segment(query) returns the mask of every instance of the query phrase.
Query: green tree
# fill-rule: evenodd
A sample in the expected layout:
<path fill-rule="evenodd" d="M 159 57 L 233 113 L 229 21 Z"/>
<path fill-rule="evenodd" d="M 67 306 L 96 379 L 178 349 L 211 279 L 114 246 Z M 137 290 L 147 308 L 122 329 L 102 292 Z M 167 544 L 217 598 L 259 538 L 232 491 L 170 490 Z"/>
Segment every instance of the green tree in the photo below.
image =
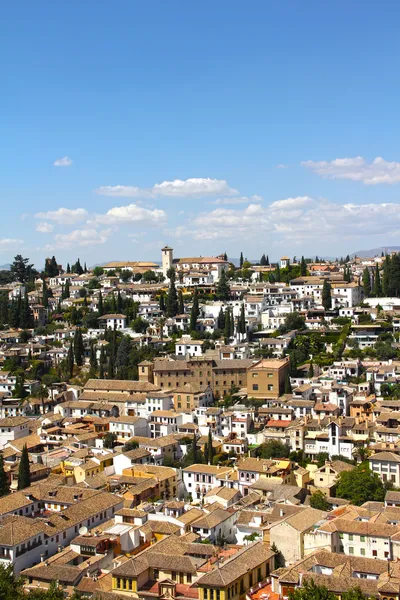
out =
<path fill-rule="evenodd" d="M 114 355 L 110 354 L 108 360 L 107 375 L 107 379 L 113 379 L 114 377 L 114 361 L 113 356 Z"/>
<path fill-rule="evenodd" d="M 103 447 L 107 449 L 113 449 L 115 446 L 117 442 L 117 435 L 118 434 L 109 432 L 104 436 L 103 441 Z"/>
<path fill-rule="evenodd" d="M 84 345 L 83 340 L 82 333 L 80 328 L 78 328 L 75 333 L 74 342 L 74 351 L 75 361 L 77 365 L 78 366 L 82 366 L 84 361 Z"/>
<path fill-rule="evenodd" d="M 308 372 L 308 377 L 310 378 L 314 377 L 314 370 L 313 361 L 310 361 L 310 364 Z"/>
<path fill-rule="evenodd" d="M 218 300 L 226 301 L 230 299 L 230 287 L 228 283 L 226 273 L 224 269 L 221 274 L 220 278 L 218 282 L 216 292 L 216 296 Z"/>
<path fill-rule="evenodd" d="M 310 505 L 312 508 L 324 511 L 328 511 L 332 508 L 328 501 L 327 501 L 325 496 L 321 490 L 318 490 L 312 494 L 310 498 Z"/>
<path fill-rule="evenodd" d="M 90 345 L 90 354 L 89 359 L 90 367 L 92 374 L 92 375 L 96 373 L 98 368 L 98 364 L 96 350 L 95 343 L 93 340 Z"/>
<path fill-rule="evenodd" d="M 244 335 L 246 334 L 246 325 L 245 312 L 244 303 L 242 303 L 241 308 L 240 315 L 238 320 L 237 329 L 239 334 Z"/>
<path fill-rule="evenodd" d="M 267 264 L 266 258 L 265 254 L 263 254 L 260 260 L 260 266 L 266 266 Z"/>
<path fill-rule="evenodd" d="M 380 275 L 378 264 L 376 264 L 374 278 L 374 293 L 375 297 L 381 297 L 382 293 L 382 289 Z"/>
<path fill-rule="evenodd" d="M 365 297 L 369 297 L 371 293 L 371 280 L 369 271 L 368 267 L 365 267 L 362 278 L 363 287 L 364 295 Z"/>
<path fill-rule="evenodd" d="M 30 476 L 30 470 L 29 457 L 27 447 L 25 443 L 22 450 L 18 474 L 18 490 L 24 489 L 30 486 L 31 481 Z"/>
<path fill-rule="evenodd" d="M 213 443 L 211 428 L 209 427 L 208 437 L 207 448 L 207 462 L 211 465 L 213 464 L 214 452 L 213 446 L 212 441 Z"/>
<path fill-rule="evenodd" d="M 224 336 L 227 340 L 228 339 L 230 338 L 231 326 L 231 312 L 229 308 L 228 306 L 225 312 L 224 334 Z"/>
<path fill-rule="evenodd" d="M 290 447 L 278 440 L 272 439 L 262 444 L 257 448 L 256 452 L 258 456 L 264 459 L 279 458 L 287 458 L 290 453 Z"/>
<path fill-rule="evenodd" d="M 196 433 L 194 431 L 192 441 L 192 452 L 193 462 L 195 465 L 198 461 L 198 450 Z"/>
<path fill-rule="evenodd" d="M 70 297 L 70 281 L 71 280 L 67 279 L 65 284 L 63 292 L 62 299 L 66 299 Z"/>
<path fill-rule="evenodd" d="M 165 296 L 163 292 L 160 294 L 159 301 L 159 305 L 160 311 L 165 312 L 166 308 L 165 303 Z"/>
<path fill-rule="evenodd" d="M 324 307 L 325 311 L 328 311 L 331 307 L 331 286 L 329 282 L 325 279 L 323 284 L 322 293 L 322 306 Z"/>
<path fill-rule="evenodd" d="M 129 363 L 129 356 L 131 345 L 130 338 L 127 336 L 123 336 L 121 342 L 120 342 L 117 350 L 115 363 L 119 377 L 125 378 L 126 374 L 126 368 Z"/>
<path fill-rule="evenodd" d="M 79 275 L 83 274 L 84 271 L 81 265 L 79 257 L 76 262 L 71 268 L 72 272 L 75 273 Z"/>
<path fill-rule="evenodd" d="M 16 380 L 13 392 L 13 396 L 14 398 L 23 399 L 28 395 L 27 391 L 25 390 L 24 383 L 24 375 L 22 371 L 22 374 L 20 374 L 16 376 Z"/>
<path fill-rule="evenodd" d="M 317 585 L 312 578 L 310 579 L 303 579 L 301 587 L 296 588 L 293 590 L 289 590 L 288 595 L 289 600 L 336 600 L 336 596 L 328 590 L 328 588 L 322 585 Z"/>
<path fill-rule="evenodd" d="M 197 321 L 199 314 L 198 290 L 197 286 L 196 285 L 193 296 L 193 300 L 190 317 L 190 330 L 192 331 L 196 331 Z"/>
<path fill-rule="evenodd" d="M 243 254 L 243 252 L 241 252 L 240 255 L 240 269 L 242 269 L 244 261 Z"/>
<path fill-rule="evenodd" d="M 217 328 L 220 330 L 224 329 L 225 320 L 225 316 L 224 311 L 222 305 L 221 307 L 218 315 L 217 322 Z"/>
<path fill-rule="evenodd" d="M 9 480 L 4 468 L 4 460 L 2 455 L 0 455 L 0 497 L 2 497 L 6 495 L 10 492 Z"/>
<path fill-rule="evenodd" d="M 24 258 L 19 254 L 14 257 L 14 260 L 10 267 L 10 271 L 15 279 L 21 283 L 25 283 L 31 279 L 32 275 L 37 272 L 33 268 L 33 264 L 29 264 L 29 258 Z"/>
<path fill-rule="evenodd" d="M 182 290 L 179 290 L 178 297 L 178 314 L 184 314 L 184 303 Z"/>
<path fill-rule="evenodd" d="M 67 378 L 72 379 L 73 375 L 74 361 L 73 342 L 71 342 L 69 348 L 66 361 Z"/>
<path fill-rule="evenodd" d="M 307 264 L 304 258 L 304 256 L 301 257 L 300 270 L 300 276 L 306 276 L 307 274 Z"/>
<path fill-rule="evenodd" d="M 171 318 L 177 315 L 179 310 L 179 305 L 174 276 L 173 278 L 170 278 L 170 282 L 168 294 L 167 299 L 167 317 Z"/>
<path fill-rule="evenodd" d="M 389 296 L 390 282 L 390 271 L 391 263 L 390 256 L 386 255 L 384 263 L 383 271 L 382 286 L 383 295 L 385 296 Z"/>
<path fill-rule="evenodd" d="M 292 394 L 292 387 L 291 385 L 289 373 L 287 373 L 285 379 L 284 393 L 287 394 Z"/>
<path fill-rule="evenodd" d="M 339 476 L 337 484 L 336 497 L 343 498 L 348 500 L 353 504 L 360 505 L 367 501 L 376 501 L 383 502 L 385 495 L 385 488 L 381 480 L 378 475 L 370 470 L 367 461 L 355 467 L 352 471 L 343 471 Z"/>

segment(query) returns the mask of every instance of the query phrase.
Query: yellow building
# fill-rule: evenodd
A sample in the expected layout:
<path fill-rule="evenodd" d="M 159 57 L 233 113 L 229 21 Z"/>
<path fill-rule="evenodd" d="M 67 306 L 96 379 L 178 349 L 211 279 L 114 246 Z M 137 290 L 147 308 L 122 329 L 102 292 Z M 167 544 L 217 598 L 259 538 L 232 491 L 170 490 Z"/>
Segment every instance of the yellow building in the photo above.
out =
<path fill-rule="evenodd" d="M 156 490 L 157 488 L 156 498 L 168 498 L 177 496 L 177 482 L 175 469 L 168 467 L 148 465 L 143 465 L 137 464 L 123 470 L 122 475 L 128 477 L 132 477 L 136 479 L 143 479 L 144 481 L 152 479 L 157 483 Z"/>
<path fill-rule="evenodd" d="M 248 397 L 261 398 L 277 398 L 284 393 L 285 384 L 285 380 L 289 373 L 289 356 L 282 359 L 262 359 L 250 367 L 247 371 L 247 391 Z"/>
<path fill-rule="evenodd" d="M 196 582 L 199 590 L 199 600 L 243 600 L 251 587 L 255 586 L 260 582 L 266 579 L 274 568 L 274 562 L 275 553 L 269 548 L 261 542 L 250 545 L 241 550 L 235 555 L 210 572 L 205 574 Z"/>

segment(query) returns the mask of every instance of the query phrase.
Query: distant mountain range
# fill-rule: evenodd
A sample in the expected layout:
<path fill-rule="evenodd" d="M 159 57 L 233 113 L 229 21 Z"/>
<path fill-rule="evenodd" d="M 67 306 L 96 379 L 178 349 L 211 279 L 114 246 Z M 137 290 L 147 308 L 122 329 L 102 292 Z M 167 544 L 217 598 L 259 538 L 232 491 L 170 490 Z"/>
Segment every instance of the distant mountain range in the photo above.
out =
<path fill-rule="evenodd" d="M 0 270 L 9 270 L 11 265 L 9 264 L 2 264 L 4 265 L 0 265 Z"/>
<path fill-rule="evenodd" d="M 355 256 L 362 258 L 378 256 L 381 256 L 382 253 L 400 252 L 400 246 L 387 246 L 383 247 L 379 247 L 365 250 L 360 250 L 350 255 L 352 258 Z"/>

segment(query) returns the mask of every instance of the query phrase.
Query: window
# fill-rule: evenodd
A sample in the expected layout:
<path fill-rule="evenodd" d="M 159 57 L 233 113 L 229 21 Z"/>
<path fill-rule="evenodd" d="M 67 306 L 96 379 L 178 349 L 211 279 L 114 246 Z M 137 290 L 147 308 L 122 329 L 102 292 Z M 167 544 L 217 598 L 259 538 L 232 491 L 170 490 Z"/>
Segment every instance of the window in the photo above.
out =
<path fill-rule="evenodd" d="M 354 554 L 354 548 L 353 547 L 349 547 L 349 554 Z"/>
<path fill-rule="evenodd" d="M 360 551 L 361 556 L 365 556 L 365 548 L 361 548 Z"/>
<path fill-rule="evenodd" d="M 258 384 L 253 384 L 252 388 L 254 392 L 255 391 L 258 391 L 259 387 L 258 388 Z"/>
<path fill-rule="evenodd" d="M 360 536 L 360 542 L 365 542 L 365 536 L 361 535 L 363 536 Z"/>

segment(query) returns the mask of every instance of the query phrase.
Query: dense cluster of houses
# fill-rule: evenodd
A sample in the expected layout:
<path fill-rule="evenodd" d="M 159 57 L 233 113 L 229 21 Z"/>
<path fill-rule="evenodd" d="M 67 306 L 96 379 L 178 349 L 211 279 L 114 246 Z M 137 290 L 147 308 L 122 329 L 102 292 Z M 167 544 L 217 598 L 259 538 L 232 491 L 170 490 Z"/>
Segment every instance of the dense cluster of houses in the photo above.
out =
<path fill-rule="evenodd" d="M 161 264 L 146 262 L 107 263 L 89 296 L 81 292 L 93 279 L 93 272 L 76 275 L 65 273 L 48 278 L 48 307 L 42 306 L 43 280 L 28 294 L 36 325 L 29 340 L 22 330 L 5 328 L 0 335 L 0 451 L 11 493 L 0 497 L 0 565 L 12 565 L 16 575 L 24 575 L 26 589 L 47 588 L 56 580 L 68 596 L 73 592 L 109 600 L 129 596 L 141 599 L 262 600 L 283 598 L 310 577 L 337 595 L 357 585 L 367 597 L 396 600 L 400 598 L 400 491 L 400 401 L 385 392 L 400 383 L 400 360 L 342 357 L 320 364 L 310 361 L 293 371 L 287 351 L 311 333 L 341 332 L 340 317 L 348 321 L 348 331 L 342 347 L 373 348 L 388 327 L 377 318 L 384 310 L 390 317 L 390 333 L 400 332 L 397 299 L 364 299 L 359 279 L 366 266 L 373 271 L 379 259 L 352 261 L 352 282 L 345 281 L 340 263 L 309 264 L 309 274 L 284 283 L 261 280 L 271 267 L 255 266 L 249 279 L 232 283 L 228 300 L 209 299 L 230 266 L 225 256 L 175 259 L 171 247 L 163 247 Z M 89 372 L 90 351 L 94 348 L 98 359 L 107 343 L 104 333 L 107 328 L 128 336 L 139 347 L 152 345 L 157 356 L 137 364 L 137 380 L 84 377 L 82 383 L 56 382 L 43 392 L 40 377 L 22 379 L 7 367 L 13 359 L 21 369 L 38 360 L 49 370 L 65 361 L 78 327 L 65 324 L 62 311 L 85 305 L 86 312 L 97 310 L 101 292 L 102 301 L 117 294 L 138 303 L 138 315 L 148 323 L 145 331 L 134 331 L 125 313 L 102 314 L 97 327 L 79 330 L 85 346 L 82 373 Z M 245 324 L 208 344 L 188 332 L 192 302 L 185 302 L 183 313 L 164 319 L 158 296 L 166 290 L 171 268 L 175 269 L 177 290 L 203 289 L 209 296 L 200 302 L 196 328 L 198 334 L 215 332 L 221 312 L 229 309 L 236 325 L 244 314 Z M 383 501 L 357 506 L 335 495 L 340 476 L 366 457 L 371 471 L 393 487 Z M 27 449 L 30 465 L 30 486 L 18 490 L 20 460 Z M 293 312 L 303 317 L 306 330 L 275 332 Z M 321 491 L 330 509 L 320 510 L 311 506 L 311 495 Z M 259 449 L 273 444 L 287 451 L 264 459 Z M 5 290 L 13 300 L 26 293 L 23 285 L 14 283 Z M 332 308 L 323 308 L 323 287 L 328 279 Z M 151 270 L 159 281 L 143 281 L 142 276 Z M 333 350 L 329 334 L 322 345 L 326 353 Z M 279 268 L 286 269 L 292 261 L 282 256 Z M 56 328 L 45 328 L 49 315 Z M 15 395 L 22 385 L 25 399 Z M 121 274 L 131 271 L 129 280 Z"/>

